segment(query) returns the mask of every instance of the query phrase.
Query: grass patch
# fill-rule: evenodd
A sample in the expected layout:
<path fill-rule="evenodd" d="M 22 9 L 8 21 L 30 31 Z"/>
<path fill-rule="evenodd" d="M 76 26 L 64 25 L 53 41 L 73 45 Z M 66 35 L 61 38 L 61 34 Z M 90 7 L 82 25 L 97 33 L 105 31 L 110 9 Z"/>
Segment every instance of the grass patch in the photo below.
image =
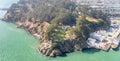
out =
<path fill-rule="evenodd" d="M 93 22 L 97 23 L 103 20 L 93 18 L 88 16 L 86 18 L 89 22 Z"/>

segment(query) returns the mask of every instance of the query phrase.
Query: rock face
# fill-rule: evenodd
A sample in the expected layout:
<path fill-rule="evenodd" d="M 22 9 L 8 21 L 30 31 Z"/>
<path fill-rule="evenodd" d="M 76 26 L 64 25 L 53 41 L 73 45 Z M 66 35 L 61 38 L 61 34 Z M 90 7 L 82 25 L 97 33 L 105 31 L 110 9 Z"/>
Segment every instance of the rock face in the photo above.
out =
<path fill-rule="evenodd" d="M 39 51 L 43 54 L 47 56 L 53 57 L 58 56 L 64 55 L 64 54 L 72 52 L 75 50 L 80 51 L 82 51 L 83 48 L 87 48 L 88 47 L 83 44 L 78 44 L 80 43 L 74 40 L 66 40 L 64 44 L 62 43 L 58 43 L 58 48 L 52 49 L 51 47 L 52 43 L 50 41 L 46 42 L 44 41 L 46 41 L 45 37 L 45 33 L 47 29 L 47 28 L 50 24 L 48 22 L 44 22 L 40 24 L 40 23 L 27 20 L 23 22 L 22 21 L 18 21 L 15 23 L 19 26 L 17 27 L 23 28 L 31 34 L 39 39 L 40 39 L 41 43 L 39 47 Z M 9 18 L 10 14 L 9 11 L 5 16 L 4 21 L 10 22 L 11 18 Z M 82 46 L 84 47 L 81 47 Z"/>
<path fill-rule="evenodd" d="M 80 43 L 74 40 L 65 40 L 65 42 L 63 43 L 58 43 L 58 48 L 51 49 L 53 48 L 50 46 L 52 46 L 52 42 L 48 41 L 46 43 L 45 34 L 46 32 L 48 27 L 50 24 L 49 23 L 44 21 L 43 23 L 35 22 L 37 21 L 34 21 L 38 19 L 32 18 L 28 20 L 29 19 L 25 19 L 25 21 L 21 21 L 16 18 L 16 16 L 20 16 L 18 15 L 21 14 L 19 10 L 19 13 L 17 10 L 17 14 L 16 12 L 12 13 L 11 14 L 11 10 L 12 12 L 15 10 L 11 9 L 6 13 L 6 14 L 3 19 L 5 21 L 14 23 L 18 25 L 18 27 L 23 28 L 31 34 L 39 39 L 40 39 L 41 43 L 39 47 L 38 48 L 41 53 L 47 56 L 53 57 L 58 56 L 64 55 L 64 54 L 72 52 L 75 50 L 80 51 L 84 48 L 86 48 L 88 47 L 84 45 L 86 44 L 78 44 Z M 25 5 L 19 4 L 20 6 L 24 6 Z M 33 10 L 29 8 L 28 12 L 29 10 Z M 12 17 L 13 15 L 14 15 L 14 17 Z M 15 14 L 17 15 L 15 15 L 13 14 Z"/>
<path fill-rule="evenodd" d="M 46 33 L 47 28 L 49 25 L 49 23 L 47 22 L 43 22 L 42 24 L 38 23 L 34 23 L 29 21 L 24 21 L 26 22 L 17 22 L 18 27 L 22 27 L 23 28 L 33 35 L 33 36 L 37 37 L 37 38 L 42 40 L 43 41 L 44 41 L 45 35 L 45 31 Z M 44 26 L 43 27 L 43 25 L 44 25 Z M 45 30 L 42 30 L 43 29 Z"/>
<path fill-rule="evenodd" d="M 12 18 L 9 17 L 11 16 L 10 12 L 7 12 L 2 20 L 7 21 L 9 20 L 7 19 L 11 20 Z"/>
<path fill-rule="evenodd" d="M 75 45 L 74 48 L 78 51 L 82 51 L 82 49 L 79 45 Z"/>
<path fill-rule="evenodd" d="M 45 42 L 46 38 L 45 40 L 45 33 L 47 29 L 47 28 L 50 24 L 48 22 L 44 22 L 40 24 L 41 23 L 34 23 L 30 21 L 21 22 L 19 21 L 15 23 L 19 26 L 17 27 L 19 27 L 23 28 L 31 34 L 39 39 L 40 39 L 41 43 L 39 47 L 39 51 L 43 54 L 47 56 L 53 57 L 58 56 L 64 55 L 64 54 L 72 52 L 75 50 L 79 51 L 83 51 L 82 50 L 83 47 L 79 47 L 82 45 L 77 44 L 79 43 L 74 40 L 66 40 L 64 44 L 62 43 L 58 43 L 58 47 L 60 48 L 52 49 L 50 46 L 49 48 L 47 47 L 52 45 L 51 42 Z M 5 21 L 10 20 L 7 18 L 5 18 Z M 44 45 L 47 44 L 48 44 L 48 46 Z M 84 46 L 84 43 L 83 46 L 85 47 L 87 46 Z"/>
<path fill-rule="evenodd" d="M 67 53 L 73 52 L 74 50 L 78 51 L 82 51 L 83 48 L 87 48 L 87 46 L 80 47 L 82 46 L 74 40 L 66 40 L 64 44 L 62 43 L 58 43 L 58 48 L 53 49 L 52 50 L 50 46 L 50 48 L 46 48 L 45 45 L 45 43 L 47 43 L 47 44 L 51 42 L 44 42 L 42 44 L 41 43 L 39 48 L 40 52 L 42 52 L 44 55 L 52 57 L 65 55 Z M 47 51 L 45 52 L 42 51 Z M 51 44 L 50 43 L 50 45 L 51 45 Z"/>

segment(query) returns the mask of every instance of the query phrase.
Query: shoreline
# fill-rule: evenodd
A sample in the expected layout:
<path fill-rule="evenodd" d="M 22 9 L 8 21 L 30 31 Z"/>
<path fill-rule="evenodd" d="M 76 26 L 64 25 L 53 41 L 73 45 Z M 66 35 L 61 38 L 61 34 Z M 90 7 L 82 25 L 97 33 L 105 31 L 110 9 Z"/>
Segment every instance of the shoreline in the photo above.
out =
<path fill-rule="evenodd" d="M 120 41 L 118 40 L 118 37 L 120 35 L 120 24 L 114 21 L 112 21 L 115 22 L 115 24 L 111 23 L 111 27 L 108 28 L 107 30 L 101 30 L 91 33 L 90 37 L 88 38 L 88 43 L 91 47 L 98 48 L 98 49 L 101 49 L 106 51 L 108 51 L 111 47 L 112 49 L 116 49 L 119 46 Z M 114 25 L 116 25 L 115 27 Z M 98 42 L 97 44 L 96 42 Z M 98 41 L 97 41 L 98 40 Z"/>
<path fill-rule="evenodd" d="M 21 26 L 17 23 L 12 23 L 18 26 L 16 27 L 19 28 L 20 28 L 24 29 L 27 33 L 31 34 L 31 35 L 39 40 L 40 40 L 40 39 L 30 32 L 29 31 L 28 29 Z M 97 49 L 99 48 L 95 48 L 91 47 L 92 48 L 86 48 L 84 49 L 89 49 L 94 48 L 92 49 Z M 38 52 L 42 54 L 39 48 L 38 47 L 37 51 L 40 51 Z M 106 49 L 108 50 L 103 50 L 105 51 L 109 51 L 110 48 Z M 118 36 L 117 34 L 117 38 L 120 34 L 120 32 Z M 117 48 L 116 46 L 115 50 Z M 102 50 L 104 49 L 99 49 Z M 53 57 L 52 55 L 51 57 Z M 8 21 L 8 23 L 9 23 L 9 22 Z M 19 27 L 19 26 L 20 26 L 21 27 Z M 90 46 L 90 45 L 89 44 L 89 46 Z M 44 55 L 44 54 L 43 53 L 43 55 Z M 46 56 L 46 55 L 45 54 L 45 56 Z"/>
<path fill-rule="evenodd" d="M 3 21 L 5 21 L 10 23 L 10 22 L 17 25 L 18 28 L 23 28 L 24 30 L 32 35 L 38 39 L 39 39 L 40 43 L 40 45 L 38 47 L 39 52 L 40 52 L 44 55 L 50 57 L 62 56 L 62 55 L 76 51 L 81 51 L 85 49 L 92 48 L 100 49 L 99 48 L 99 47 L 102 49 L 100 50 L 105 50 L 107 51 L 111 45 L 107 43 L 105 44 L 100 41 L 101 46 L 95 46 L 97 45 L 95 44 L 94 43 L 97 41 L 95 40 L 94 40 L 93 44 L 95 45 L 92 45 L 92 42 L 90 41 L 91 44 L 90 44 L 85 40 L 86 36 L 85 34 L 83 35 L 79 35 L 79 37 L 78 38 L 79 40 L 77 40 L 77 36 L 73 36 L 76 34 L 72 34 L 72 37 L 64 38 L 64 42 L 63 44 L 62 40 L 53 42 L 54 41 L 49 38 L 47 40 L 46 36 L 47 38 L 46 33 L 48 28 L 51 24 L 50 22 L 44 21 L 41 23 L 38 21 L 41 19 L 37 18 L 37 19 L 33 17 L 31 18 L 26 18 L 23 20 L 16 18 L 16 16 L 18 16 L 22 13 L 20 9 L 22 8 L 20 7 L 27 7 L 28 9 L 27 11 L 32 8 L 32 4 L 28 3 L 18 3 L 13 5 L 12 5 L 5 15 L 3 19 Z M 66 28 L 67 30 L 71 27 L 73 30 L 74 26 L 69 26 L 61 25 L 60 27 L 65 31 Z M 99 20 L 94 18 L 89 18 L 92 20 L 94 19 L 95 21 Z M 56 34 L 58 30 L 56 29 L 52 32 L 55 33 L 56 31 Z M 14 5 L 18 5 L 19 8 L 14 7 Z M 66 33 L 68 31 L 64 32 L 65 34 L 64 36 L 66 36 Z M 78 32 L 78 33 L 83 34 L 83 32 L 81 31 L 82 33 Z M 97 38 L 92 37 L 93 38 L 92 40 Z M 53 33 L 52 37 L 52 39 L 54 35 L 55 36 Z M 86 29 L 82 29 L 84 30 L 88 31 Z M 108 45 L 107 47 L 106 49 L 106 45 Z M 103 21 L 101 20 L 100 20 L 98 21 Z M 101 25 L 99 24 L 98 24 L 96 25 Z M 93 36 L 94 34 L 94 33 L 93 31 Z M 91 32 L 92 30 L 95 31 L 91 28 L 92 29 Z M 81 36 L 81 39 L 79 39 L 80 38 Z M 92 24 L 91 26 L 93 26 Z M 81 29 L 80 27 L 79 29 Z M 58 37 L 60 37 L 59 35 Z M 91 22 L 90 23 L 91 25 Z"/>

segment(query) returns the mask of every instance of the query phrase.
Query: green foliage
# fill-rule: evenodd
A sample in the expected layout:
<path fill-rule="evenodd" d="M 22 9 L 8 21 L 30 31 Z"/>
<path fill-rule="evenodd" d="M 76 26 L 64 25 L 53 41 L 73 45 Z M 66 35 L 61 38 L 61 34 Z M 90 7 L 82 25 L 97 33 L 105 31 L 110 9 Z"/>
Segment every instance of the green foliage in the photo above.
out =
<path fill-rule="evenodd" d="M 15 21 L 20 20 L 24 21 L 22 20 L 25 18 L 30 19 L 28 18 L 33 18 L 38 19 L 38 17 L 41 21 L 39 22 L 48 21 L 46 22 L 51 22 L 53 20 L 56 22 L 62 22 L 66 24 L 66 21 L 65 20 L 72 22 L 71 21 L 73 17 L 72 16 L 72 11 L 74 11 L 76 6 L 75 3 L 70 0 L 20 0 L 17 4 L 13 4 L 9 10 L 10 11 L 13 18 L 17 18 L 16 19 Z M 16 13 L 15 10 L 18 9 L 22 11 L 20 13 Z M 24 16 L 24 18 L 23 17 L 21 19 L 21 15 L 22 16 Z M 67 24 L 69 23 L 68 21 Z"/>
<path fill-rule="evenodd" d="M 54 42 L 57 41 L 55 42 L 59 41 L 64 42 L 65 36 L 65 31 L 61 28 L 62 27 L 57 25 L 51 24 L 48 28 L 46 34 L 46 39 L 51 40 L 53 40 Z"/>
<path fill-rule="evenodd" d="M 88 5 L 78 5 L 78 7 L 77 7 L 79 12 L 80 12 L 85 15 L 87 15 L 94 18 L 98 19 L 102 19 L 106 24 L 108 27 L 110 24 L 110 23 L 109 19 L 108 14 L 103 12 L 103 11 L 90 8 Z"/>
<path fill-rule="evenodd" d="M 47 39 L 49 40 L 52 39 L 55 33 L 55 29 L 57 28 L 56 24 L 51 24 L 48 28 L 46 34 L 45 32 L 46 38 Z"/>
<path fill-rule="evenodd" d="M 69 25 L 73 23 L 75 23 L 75 19 L 72 14 L 71 12 L 65 12 L 67 11 L 63 12 L 63 11 L 59 13 L 60 14 L 56 16 L 51 22 L 51 23 L 55 23 L 59 24 L 60 23 L 65 24 L 69 24 Z"/>
<path fill-rule="evenodd" d="M 76 35 L 79 40 L 81 39 L 86 40 L 86 36 L 88 35 L 84 35 L 87 33 L 83 30 L 86 30 L 85 26 L 86 24 L 86 20 L 87 22 L 86 17 L 83 13 L 81 16 L 82 17 L 79 17 L 76 21 L 76 27 L 74 31 Z"/>
<path fill-rule="evenodd" d="M 78 7 L 78 11 L 84 14 L 87 14 L 90 9 L 88 5 L 80 5 L 79 3 Z"/>
<path fill-rule="evenodd" d="M 52 47 L 50 48 L 54 49 L 59 47 L 58 46 L 57 42 L 53 42 L 55 43 L 52 43 Z"/>
<path fill-rule="evenodd" d="M 69 0 L 34 0 L 36 1 L 32 2 L 33 7 L 33 11 L 29 12 L 28 15 L 29 17 L 40 18 L 41 20 L 51 22 L 51 20 L 57 20 L 65 18 L 63 16 L 63 15 L 66 16 L 66 15 L 70 15 L 71 14 L 66 11 L 72 12 L 75 8 L 75 4 Z"/>
<path fill-rule="evenodd" d="M 76 29 L 75 27 L 74 31 L 77 37 L 77 40 L 82 41 L 88 40 L 87 39 L 89 36 L 90 32 L 97 31 L 95 30 L 101 29 L 107 26 L 107 24 L 106 26 L 107 22 L 102 20 L 98 20 L 98 22 L 91 22 L 86 19 L 86 15 L 84 14 L 82 14 L 78 19 L 77 17 L 76 24 Z"/>
<path fill-rule="evenodd" d="M 109 19 L 106 18 L 108 18 L 107 14 L 106 14 L 103 12 L 99 10 L 95 10 L 91 8 L 87 5 L 77 5 L 76 7 L 76 4 L 70 0 L 21 0 L 17 3 L 19 4 L 13 4 L 9 10 L 10 14 L 11 14 L 10 18 L 13 18 L 10 20 L 13 20 L 14 17 L 14 21 L 18 21 L 21 20 L 23 21 L 28 20 L 32 18 L 39 20 L 38 22 L 41 23 L 45 21 L 49 22 L 50 24 L 50 25 L 47 29 L 46 34 L 45 32 L 46 39 L 51 40 L 55 41 L 54 42 L 52 48 L 56 48 L 57 44 L 56 42 L 60 41 L 64 42 L 65 37 L 66 33 L 64 32 L 67 32 L 60 27 L 63 25 L 69 25 L 71 26 L 72 24 L 76 24 L 75 28 L 71 28 L 68 32 L 69 34 L 70 32 L 72 33 L 67 35 L 71 35 L 72 34 L 75 38 L 77 35 L 77 40 L 81 41 L 85 41 L 89 36 L 90 32 L 91 32 L 98 29 L 102 28 L 109 25 L 110 23 Z M 90 22 L 86 19 L 86 16 L 88 16 L 98 19 L 102 19 L 100 20 L 102 21 L 98 20 L 99 22 L 98 23 Z M 17 13 L 15 12 L 16 8 L 18 11 L 18 9 L 22 12 Z M 78 16 L 79 16 L 77 12 L 81 12 L 82 13 L 79 18 Z M 22 6 L 18 6 L 21 4 L 22 4 Z M 75 33 L 75 37 L 74 35 Z"/>

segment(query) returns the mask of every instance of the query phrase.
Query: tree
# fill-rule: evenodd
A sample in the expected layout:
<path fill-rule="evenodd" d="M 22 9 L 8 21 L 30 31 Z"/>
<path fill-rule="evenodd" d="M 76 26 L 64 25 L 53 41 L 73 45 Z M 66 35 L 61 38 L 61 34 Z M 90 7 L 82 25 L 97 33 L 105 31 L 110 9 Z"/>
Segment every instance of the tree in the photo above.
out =
<path fill-rule="evenodd" d="M 75 23 L 75 19 L 71 12 L 63 12 L 63 11 L 59 13 L 59 15 L 54 18 L 51 22 L 52 23 L 57 23 L 57 24 L 61 23 L 67 25 L 74 23 Z"/>
<path fill-rule="evenodd" d="M 79 12 L 84 13 L 82 14 L 87 14 L 89 12 L 90 8 L 88 5 L 80 5 L 80 3 L 77 7 Z"/>
<path fill-rule="evenodd" d="M 83 13 L 81 16 L 82 17 L 79 17 L 76 21 L 76 27 L 74 31 L 79 41 L 81 39 L 85 40 L 86 36 L 84 33 L 84 29 L 82 29 L 86 26 L 84 26 L 86 21 L 86 17 Z"/>

